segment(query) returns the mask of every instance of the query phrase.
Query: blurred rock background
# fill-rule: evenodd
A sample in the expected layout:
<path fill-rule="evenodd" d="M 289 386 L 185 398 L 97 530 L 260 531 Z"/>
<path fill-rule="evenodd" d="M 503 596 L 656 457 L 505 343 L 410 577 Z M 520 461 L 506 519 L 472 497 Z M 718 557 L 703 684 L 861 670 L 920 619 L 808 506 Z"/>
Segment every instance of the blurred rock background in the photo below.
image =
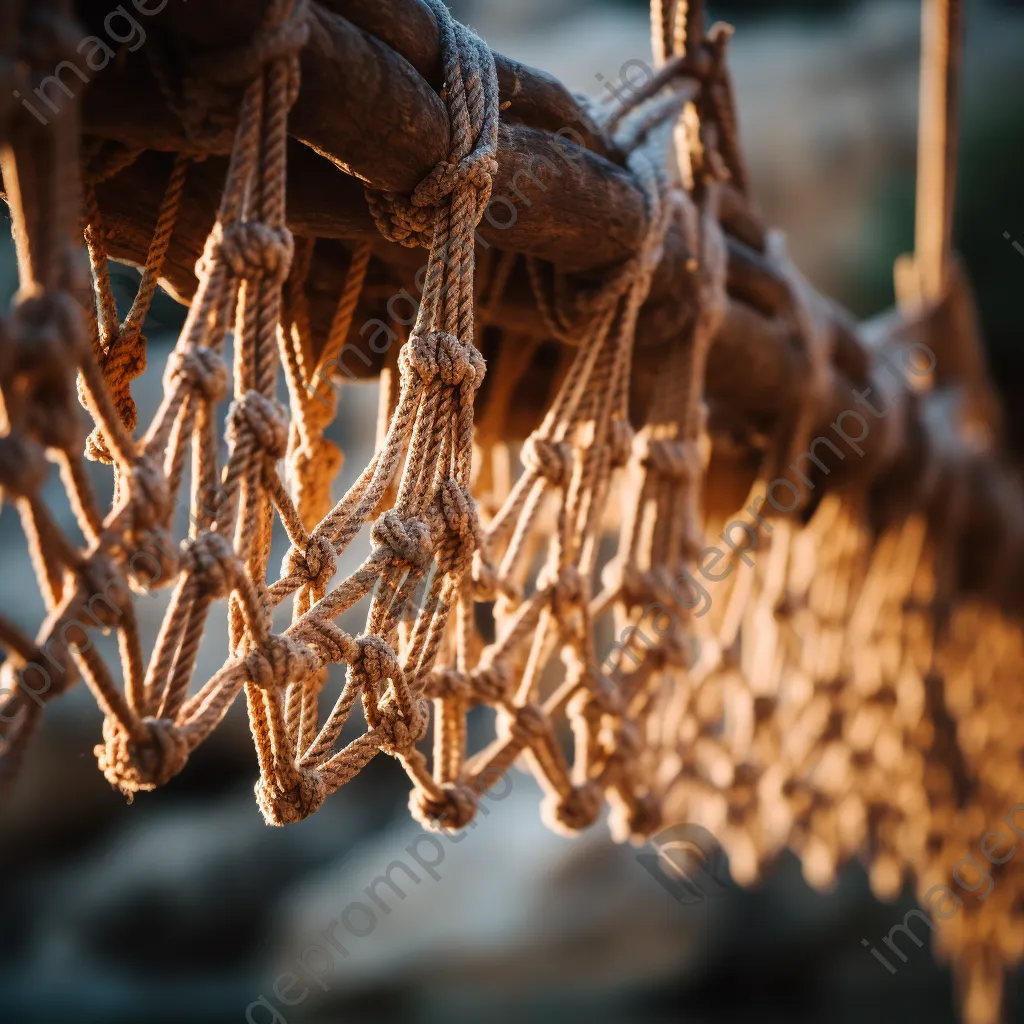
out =
<path fill-rule="evenodd" d="M 539 795 L 525 776 L 513 773 L 512 791 L 459 843 L 448 846 L 436 874 L 391 894 L 366 937 L 353 937 L 328 967 L 305 953 L 385 869 L 421 839 L 405 811 L 405 781 L 395 764 L 381 758 L 310 820 L 282 831 L 264 827 L 252 798 L 256 767 L 241 702 L 173 784 L 127 807 L 98 774 L 92 752 L 101 719 L 81 687 L 51 706 L 12 802 L 0 812 L 0 867 L 6 882 L 0 907 L 0 1020 L 14 1022 L 210 1022 L 286 1020 L 291 1024 L 401 1020 L 685 1022 L 953 1021 L 949 976 L 921 949 L 892 977 L 860 946 L 863 936 L 875 942 L 913 905 L 881 906 L 870 897 L 860 868 L 852 866 L 832 895 L 811 894 L 795 862 L 785 857 L 764 886 L 686 906 L 637 862 L 635 850 L 612 845 L 600 826 L 575 842 L 551 835 L 538 822 Z M 919 5 L 916 1 L 736 0 L 710 5 L 712 14 L 737 24 L 732 56 L 744 139 L 757 196 L 768 221 L 786 229 L 793 257 L 813 282 L 867 316 L 892 302 L 892 259 L 912 246 Z M 990 358 L 1007 403 L 1017 454 L 1024 450 L 1021 406 L 1024 258 L 1003 234 L 1024 243 L 1024 203 L 1016 186 L 1024 175 L 1024 3 L 979 0 L 969 4 L 961 175 L 957 216 L 957 242 L 978 293 Z M 452 10 L 504 53 L 555 73 L 575 89 L 593 94 L 629 60 L 650 58 L 646 4 L 581 0 L 452 0 Z M 33 633 L 43 614 L 16 516 L 6 507 L 0 517 L 0 608 Z M 349 454 L 339 491 L 356 475 L 372 445 L 376 402 L 373 387 L 346 388 L 332 436 Z M 135 388 L 143 420 L 157 403 L 161 368 L 181 321 L 181 310 L 163 297 L 150 323 L 150 370 Z M 223 606 L 203 650 L 200 672 L 213 671 L 223 656 Z M 7 241 L 0 260 L 0 291 L 5 302 L 15 287 L 13 255 Z M 166 595 L 142 602 L 143 630 L 152 642 Z M 48 495 L 67 523 L 71 519 L 55 480 Z M 119 270 L 119 288 L 128 297 L 133 274 Z M 291 1007 L 274 994 L 275 981 L 295 1001 Z M 290 969 L 299 979 L 291 989 L 280 977 Z M 297 969 L 302 956 L 321 980 Z"/>

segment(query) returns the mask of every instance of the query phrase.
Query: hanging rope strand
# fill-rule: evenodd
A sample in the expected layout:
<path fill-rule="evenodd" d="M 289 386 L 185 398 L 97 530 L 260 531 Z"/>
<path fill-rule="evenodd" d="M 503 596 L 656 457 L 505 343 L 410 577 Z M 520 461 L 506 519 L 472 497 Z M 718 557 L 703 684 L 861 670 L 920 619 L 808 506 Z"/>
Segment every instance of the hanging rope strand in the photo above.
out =
<path fill-rule="evenodd" d="M 959 97 L 963 46 L 963 0 L 922 0 L 922 21 L 919 130 L 915 230 L 915 256 L 921 299 L 932 304 L 945 296 L 952 246 L 953 212 L 957 176 Z"/>

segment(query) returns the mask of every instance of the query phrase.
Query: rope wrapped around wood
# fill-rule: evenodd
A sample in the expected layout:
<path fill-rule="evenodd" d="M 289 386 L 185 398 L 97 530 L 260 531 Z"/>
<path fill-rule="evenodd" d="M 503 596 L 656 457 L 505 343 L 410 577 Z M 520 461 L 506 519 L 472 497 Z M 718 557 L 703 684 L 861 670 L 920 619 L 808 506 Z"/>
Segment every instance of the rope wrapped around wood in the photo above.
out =
<path fill-rule="evenodd" d="M 643 191 L 646 226 L 637 256 L 581 295 L 563 270 L 528 257 L 524 273 L 551 338 L 573 343 L 544 419 L 522 447 L 520 476 L 492 471 L 487 514 L 473 497 L 474 402 L 485 375 L 474 316 L 506 333 L 496 367 L 509 373 L 477 434 L 497 435 L 538 339 L 516 351 L 494 310 L 520 266 L 514 253 L 491 256 L 477 297 L 475 236 L 497 169 L 499 90 L 493 54 L 437 0 L 425 0 L 437 26 L 450 151 L 408 195 L 366 187 L 368 209 L 385 240 L 429 250 L 416 319 L 395 361 L 376 453 L 342 498 L 331 504 L 341 453 L 326 435 L 338 403 L 322 386 L 343 349 L 374 263 L 372 243 L 353 242 L 327 337 L 315 339 L 310 305 L 317 239 L 293 237 L 286 220 L 287 130 L 311 15 L 308 0 L 268 0 L 265 21 L 245 46 L 187 61 L 182 82 L 154 46 L 158 84 L 184 123 L 190 150 L 173 158 L 134 303 L 121 320 L 107 269 L 109 235 L 95 187 L 141 156 L 133 145 L 80 145 L 75 104 L 44 132 L 17 111 L 0 110 L 6 144 L 0 154 L 19 252 L 20 290 L 0 333 L 0 490 L 18 512 L 48 614 L 34 638 L 0 617 L 0 786 L 13 780 L 49 701 L 83 679 L 105 715 L 96 759 L 106 778 L 129 798 L 170 781 L 244 691 L 259 769 L 255 799 L 270 825 L 302 820 L 383 751 L 410 776 L 412 813 L 429 828 L 463 829 L 483 794 L 514 763 L 530 769 L 546 792 L 541 814 L 553 828 L 575 833 L 610 809 L 613 833 L 640 841 L 668 822 L 697 821 L 723 842 L 738 881 L 754 882 L 784 847 L 797 851 L 809 883 L 828 887 L 848 858 L 863 858 L 876 894 L 892 898 L 910 878 L 924 901 L 983 829 L 1016 804 L 1022 785 L 1016 678 L 1024 653 L 1020 626 L 953 588 L 959 552 L 968 534 L 969 449 L 942 461 L 927 447 L 913 514 L 874 535 L 868 494 L 812 495 L 818 480 L 802 472 L 833 357 L 832 321 L 771 237 L 772 265 L 781 269 L 779 325 L 789 338 L 806 399 L 767 436 L 741 523 L 749 544 L 716 561 L 720 589 L 699 609 L 696 575 L 720 528 L 703 501 L 711 439 L 703 386 L 709 351 L 726 315 L 727 245 L 718 213 L 723 194 L 748 191 L 726 58 L 728 27 L 706 28 L 698 0 L 654 0 L 651 13 L 656 76 L 628 102 L 594 106 L 588 117 Z M 139 434 L 132 384 L 146 369 L 144 322 L 167 259 L 202 134 L 230 125 L 234 139 L 217 214 L 196 270 L 199 285 L 163 378 L 164 394 L 150 424 Z M 1024 953 L 1024 872 L 1007 864 L 992 898 L 936 924 L 941 951 L 955 958 L 971 1024 L 999 1020 L 1001 967 Z M 694 258 L 682 283 L 693 306 L 634 425 L 630 417 L 638 323 L 669 231 L 680 232 Z M 11 63 L 11 82 L 27 94 L 65 57 L 59 0 L 17 5 L 26 59 Z M 948 251 L 951 166 L 928 201 L 943 204 L 941 240 L 926 245 L 929 285 L 917 299 L 942 303 L 958 286 Z M 229 660 L 203 685 L 192 683 L 206 626 L 217 600 L 226 599 Z M 160 586 L 172 591 L 150 658 L 144 656 L 133 598 Z M 43 498 L 49 459 L 57 463 L 83 538 L 69 540 Z M 480 704 L 496 709 L 497 737 L 482 749 L 468 750 L 467 714 Z M 992 594 L 1011 591 L 1018 551 L 977 567 Z M 115 500 L 102 514 L 82 457 L 111 465 Z M 91 644 L 92 630 L 116 630 L 123 683 Z M 188 458 L 190 527 L 180 544 L 171 537 Z M 366 532 L 369 546 L 358 569 L 338 580 L 339 558 Z M 268 566 L 277 521 L 290 541 L 277 580 Z M 321 716 L 330 665 L 346 666 L 341 692 Z M 353 637 L 334 620 L 365 601 L 365 629 Z M 765 507 L 781 480 L 794 492 L 792 508 L 777 516 Z M 358 704 L 366 728 L 344 747 L 340 739 Z M 75 300 L 90 270 L 95 303 L 84 313 Z M 291 598 L 291 624 L 275 633 L 274 610 Z M 882 429 L 894 435 L 911 421 L 904 407 Z M 1015 483 L 994 500 L 1020 505 Z M 683 72 L 708 56 L 699 80 Z M 277 399 L 282 369 L 289 408 Z"/>

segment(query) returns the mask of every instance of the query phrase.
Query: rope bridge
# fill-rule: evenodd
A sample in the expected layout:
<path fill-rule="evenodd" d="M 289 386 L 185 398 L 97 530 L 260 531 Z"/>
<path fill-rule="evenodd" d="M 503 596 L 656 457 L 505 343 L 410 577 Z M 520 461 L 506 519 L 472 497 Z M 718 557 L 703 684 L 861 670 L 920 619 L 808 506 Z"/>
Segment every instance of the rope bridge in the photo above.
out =
<path fill-rule="evenodd" d="M 877 895 L 893 899 L 909 878 L 929 906 L 960 853 L 1024 793 L 1017 721 L 1024 497 L 1006 462 L 998 407 L 986 375 L 969 286 L 950 251 L 961 6 L 951 0 L 927 0 L 917 251 L 897 264 L 899 311 L 865 326 L 813 290 L 787 259 L 782 237 L 763 226 L 751 198 L 727 58 L 730 28 L 706 25 L 701 2 L 652 0 L 653 77 L 624 100 L 582 101 L 548 76 L 494 53 L 436 0 L 276 0 L 165 5 L 148 15 L 146 45 L 122 50 L 78 97 L 61 83 L 106 12 L 93 0 L 8 3 L 0 15 L 0 168 L 17 244 L 21 288 L 0 333 L 0 488 L 19 516 L 48 612 L 34 638 L 1 617 L 0 781 L 11 784 L 51 700 L 82 680 L 105 714 L 98 768 L 127 798 L 169 783 L 244 694 L 258 761 L 257 804 L 270 825 L 301 821 L 381 752 L 396 759 L 411 779 L 411 813 L 431 828 L 464 828 L 497 775 L 518 763 L 538 777 L 550 826 L 575 833 L 610 809 L 613 833 L 640 842 L 671 821 L 698 821 L 723 840 L 738 880 L 753 883 L 785 847 L 800 855 L 808 882 L 826 888 L 849 858 L 863 859 Z M 1002 863 L 991 898 L 938 923 L 939 948 L 956 961 L 966 1021 L 1002 1020 L 1002 970 L 1024 950 L 1024 872 Z M 338 502 L 331 491 L 343 457 L 325 433 L 338 411 L 329 378 L 356 351 L 355 373 L 381 377 L 381 426 L 374 456 Z M 151 422 L 141 427 L 131 385 L 147 370 L 146 315 L 159 283 L 190 306 Z M 229 659 L 209 680 L 194 680 L 201 640 L 225 602 Z M 136 611 L 138 594 L 163 586 L 171 600 L 152 651 L 143 650 Z M 41 495 L 55 462 L 82 535 L 69 538 Z M 135 301 L 121 320 L 108 274 L 111 258 L 142 268 Z M 495 709 L 494 742 L 470 751 L 465 720 L 478 705 Z M 409 330 L 399 330 L 389 302 L 414 276 L 420 296 Z M 102 510 L 83 460 L 110 465 L 114 502 Z M 120 678 L 87 639 L 93 629 L 117 632 Z M 351 636 L 335 620 L 365 603 L 365 629 Z M 173 510 L 188 491 L 188 536 L 172 537 Z M 279 572 L 268 564 L 275 531 L 291 543 Z M 359 568 L 340 579 L 338 556 L 359 550 Z M 369 323 L 390 335 L 386 346 L 365 345 Z M 272 614 L 287 603 L 292 622 L 275 632 Z M 329 666 L 346 666 L 340 692 L 330 687 Z M 366 728 L 342 746 L 352 713 Z"/>

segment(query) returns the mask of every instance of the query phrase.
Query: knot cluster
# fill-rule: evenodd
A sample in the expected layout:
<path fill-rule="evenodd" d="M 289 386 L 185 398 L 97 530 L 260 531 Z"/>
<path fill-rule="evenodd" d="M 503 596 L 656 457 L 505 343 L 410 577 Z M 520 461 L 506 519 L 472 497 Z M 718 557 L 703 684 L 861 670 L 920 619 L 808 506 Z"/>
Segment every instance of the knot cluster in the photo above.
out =
<path fill-rule="evenodd" d="M 227 441 L 233 448 L 245 440 L 274 459 L 282 457 L 286 451 L 288 436 L 288 422 L 286 413 L 280 402 L 265 396 L 254 390 L 250 390 L 232 403 L 229 411 L 227 431 Z"/>
<path fill-rule="evenodd" d="M 448 332 L 432 330 L 412 335 L 400 353 L 400 362 L 407 371 L 414 373 L 428 385 L 436 380 L 447 386 L 460 386 L 479 387 L 484 377 L 486 366 L 481 355 L 473 345 L 464 343 L 456 336 Z"/>
<path fill-rule="evenodd" d="M 180 381 L 184 381 L 193 392 L 201 395 L 210 403 L 218 403 L 224 399 L 228 392 L 228 371 L 224 360 L 220 354 L 205 346 L 191 346 L 173 351 L 168 359 L 164 380 L 166 391 L 172 391 Z"/>
<path fill-rule="evenodd" d="M 535 434 L 524 443 L 521 453 L 521 460 L 526 469 L 547 480 L 555 487 L 566 487 L 570 481 L 573 465 L 573 455 L 571 446 L 565 442 L 556 442 Z"/>
<path fill-rule="evenodd" d="M 213 601 L 227 596 L 236 586 L 243 572 L 243 567 L 233 547 L 224 535 L 218 532 L 206 531 L 182 546 L 181 568 L 191 573 L 197 586 Z"/>
<path fill-rule="evenodd" d="M 565 834 L 575 834 L 591 826 L 599 818 L 604 802 L 604 795 L 601 787 L 595 783 L 591 782 L 573 788 L 567 794 L 548 798 L 542 806 L 542 815 L 548 826 Z"/>
<path fill-rule="evenodd" d="M 404 755 L 413 749 L 426 735 L 429 722 L 429 714 L 426 701 L 415 701 L 410 706 L 408 712 L 404 713 L 396 704 L 390 703 L 378 707 L 379 718 L 373 727 L 373 733 L 379 737 L 381 751 L 394 756 Z"/>
<path fill-rule="evenodd" d="M 215 251 L 236 277 L 251 280 L 262 278 L 274 284 L 283 283 L 288 277 L 294 254 L 294 237 L 287 227 L 274 228 L 260 221 L 242 221 L 234 224 L 224 230 Z"/>
<path fill-rule="evenodd" d="M 318 535 L 311 538 L 303 551 L 295 547 L 289 550 L 282 564 L 282 577 L 297 576 L 305 579 L 317 590 L 324 590 L 337 571 L 337 556 L 333 545 L 327 537 Z"/>
<path fill-rule="evenodd" d="M 151 791 L 165 784 L 185 767 L 191 748 L 186 738 L 173 722 L 163 719 L 146 718 L 141 721 L 143 737 L 132 737 L 124 726 L 108 716 L 103 725 L 104 744 L 94 747 L 99 767 L 110 784 L 129 796 L 141 791 Z"/>
<path fill-rule="evenodd" d="M 297 823 L 316 812 L 324 802 L 328 792 L 328 786 L 321 772 L 315 769 L 289 765 L 287 770 L 281 773 L 285 778 L 260 778 L 255 787 L 256 800 L 266 820 L 270 825 L 281 826 Z"/>
<path fill-rule="evenodd" d="M 450 783 L 441 787 L 442 796 L 435 797 L 423 790 L 414 790 L 410 798 L 410 811 L 415 819 L 429 829 L 435 831 L 455 831 L 466 827 L 474 820 L 478 806 L 478 796 L 468 785 L 460 783 Z"/>
<path fill-rule="evenodd" d="M 255 650 L 246 657 L 244 663 L 249 679 L 263 690 L 279 690 L 291 683 L 300 683 L 310 678 L 320 667 L 318 656 L 305 645 L 286 635 L 272 634 Z"/>
<path fill-rule="evenodd" d="M 385 512 L 374 522 L 371 533 L 377 556 L 392 564 L 403 565 L 415 570 L 423 571 L 429 566 L 434 552 L 433 534 L 428 522 L 418 517 L 402 518 L 394 509 Z"/>

